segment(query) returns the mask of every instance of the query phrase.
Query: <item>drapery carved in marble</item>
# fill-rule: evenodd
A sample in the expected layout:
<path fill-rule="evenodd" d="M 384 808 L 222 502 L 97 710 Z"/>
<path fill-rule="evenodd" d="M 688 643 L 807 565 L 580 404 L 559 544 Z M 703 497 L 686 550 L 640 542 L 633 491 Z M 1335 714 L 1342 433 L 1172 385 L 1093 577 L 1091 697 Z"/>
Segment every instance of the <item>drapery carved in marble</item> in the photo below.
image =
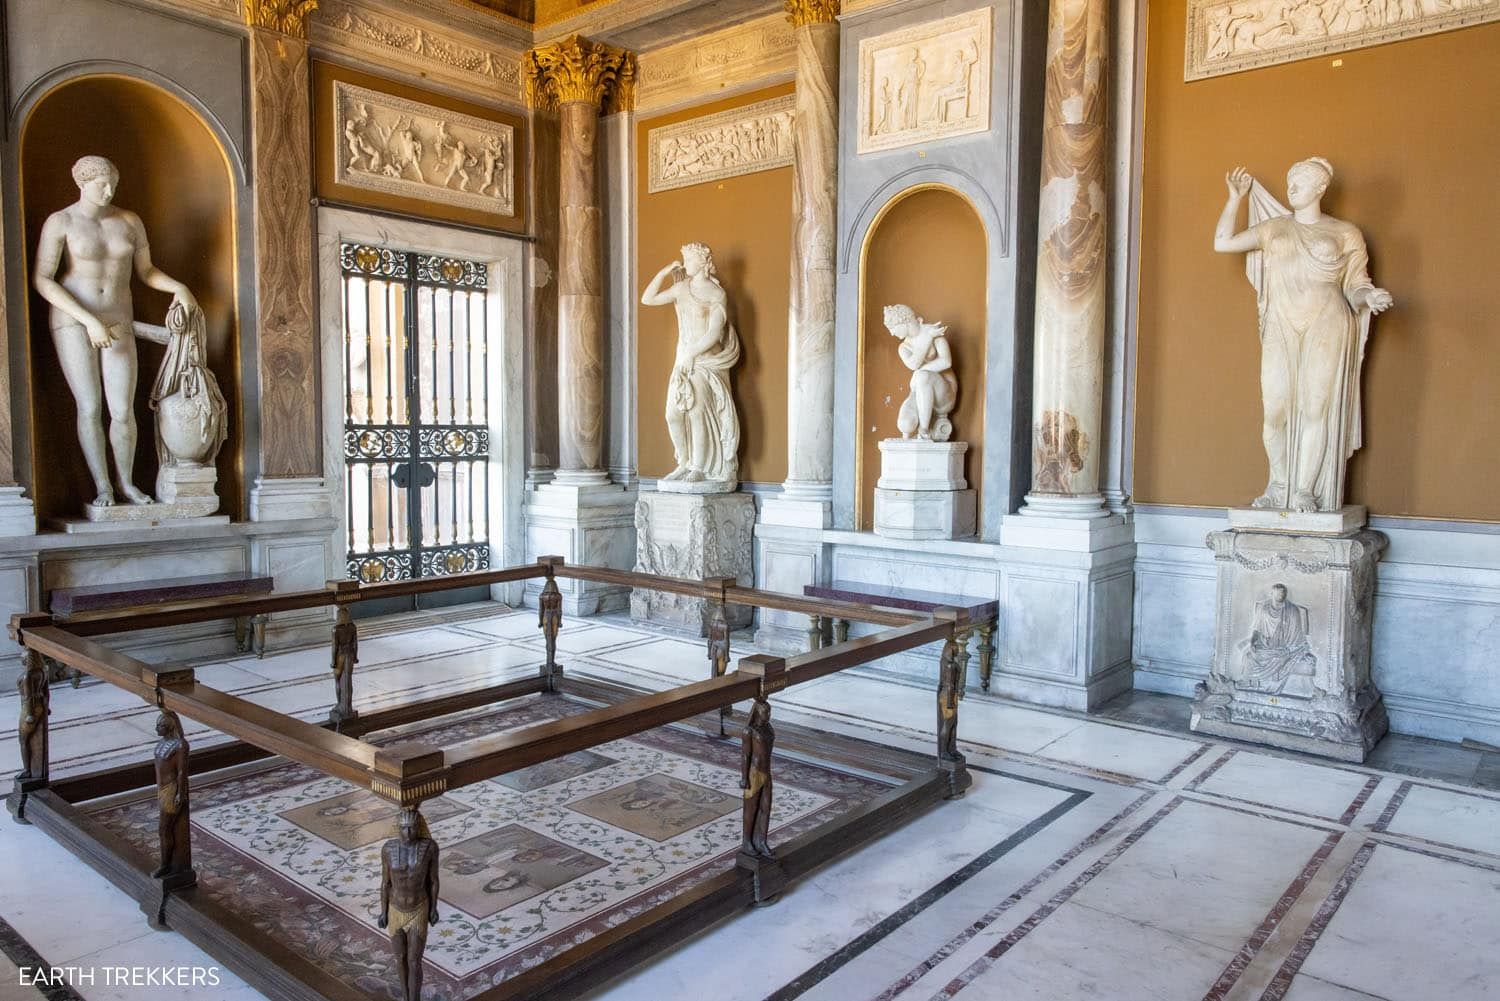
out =
<path fill-rule="evenodd" d="M 341 148 L 335 160 L 335 180 L 341 184 L 508 216 L 514 214 L 513 172 L 514 160 L 514 130 L 507 125 L 384 94 L 341 81 L 334 81 L 334 126 Z"/>
<path fill-rule="evenodd" d="M 792 140 L 794 97 L 789 95 L 673 125 L 649 130 L 649 165 L 648 192 L 653 193 L 784 166 L 793 162 Z"/>
<path fill-rule="evenodd" d="M 858 129 L 858 152 L 865 153 L 983 131 L 989 127 L 992 10 L 986 8 L 864 39 L 859 44 Z"/>
<path fill-rule="evenodd" d="M 1184 79 L 1190 81 L 1339 52 L 1500 20 L 1500 0 L 1223 0 L 1190 0 L 1186 38 Z"/>

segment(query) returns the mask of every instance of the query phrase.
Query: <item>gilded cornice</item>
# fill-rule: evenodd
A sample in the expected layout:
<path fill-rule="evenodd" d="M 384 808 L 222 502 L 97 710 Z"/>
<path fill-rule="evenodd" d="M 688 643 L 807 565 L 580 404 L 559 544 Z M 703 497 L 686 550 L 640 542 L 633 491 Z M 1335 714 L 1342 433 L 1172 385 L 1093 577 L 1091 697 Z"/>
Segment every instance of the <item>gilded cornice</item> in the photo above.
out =
<path fill-rule="evenodd" d="M 297 39 L 306 39 L 308 32 L 308 19 L 312 12 L 318 8 L 318 0 L 244 0 L 244 14 L 246 22 L 249 26 L 268 29 Z"/>
<path fill-rule="evenodd" d="M 574 35 L 566 39 L 530 50 L 521 59 L 521 73 L 526 101 L 531 108 L 554 108 L 564 104 L 582 102 L 611 111 L 633 109 L 636 73 L 635 57 L 631 53 Z"/>
<path fill-rule="evenodd" d="M 801 27 L 806 25 L 835 22 L 840 12 L 840 0 L 785 0 L 786 11 L 793 27 Z"/>

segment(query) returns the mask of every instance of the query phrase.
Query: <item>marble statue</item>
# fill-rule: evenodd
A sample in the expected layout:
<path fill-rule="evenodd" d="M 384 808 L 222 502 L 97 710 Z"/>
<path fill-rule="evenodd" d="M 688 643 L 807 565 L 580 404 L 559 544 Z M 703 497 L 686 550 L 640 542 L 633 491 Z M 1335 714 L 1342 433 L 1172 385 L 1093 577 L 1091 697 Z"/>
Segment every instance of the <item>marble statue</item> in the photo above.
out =
<path fill-rule="evenodd" d="M 1256 603 L 1251 636 L 1241 643 L 1241 653 L 1237 683 L 1242 689 L 1310 698 L 1314 693 L 1313 680 L 1317 662 L 1309 643 L 1309 612 L 1307 608 L 1288 600 L 1286 584 L 1273 584 L 1268 598 Z"/>
<path fill-rule="evenodd" d="M 202 313 L 189 289 L 154 266 L 144 228 L 138 215 L 111 204 L 120 178 L 116 167 L 103 156 L 84 156 L 73 165 L 72 174 L 81 194 L 77 202 L 47 217 L 37 252 L 34 286 L 51 307 L 49 325 L 64 375 L 77 405 L 77 434 L 97 494 L 88 509 L 92 518 L 117 503 L 106 455 L 103 411 L 109 412 L 108 443 L 121 493 L 131 505 L 153 505 L 153 499 L 132 482 L 138 433 L 133 404 L 138 373 L 136 337 L 164 343 L 168 351 L 150 397 L 157 414 L 157 445 L 163 471 L 177 467 L 209 467 L 226 437 L 227 406 L 206 363 L 207 344 Z M 165 327 L 133 321 L 132 275 L 150 287 L 174 295 Z M 201 498 L 181 514 L 210 514 L 218 506 L 215 498 L 204 508 Z M 212 499 L 212 472 L 191 479 L 207 479 L 207 496 Z"/>
<path fill-rule="evenodd" d="M 911 370 L 910 393 L 898 411 L 897 426 L 903 437 L 943 442 L 951 438 L 952 428 L 949 416 L 956 404 L 958 386 L 944 324 L 927 322 L 909 306 L 897 304 L 884 307 L 884 323 L 890 333 L 901 340 L 898 350 L 902 361 Z"/>
<path fill-rule="evenodd" d="M 1392 306 L 1392 296 L 1369 279 L 1366 244 L 1357 226 L 1322 214 L 1320 202 L 1334 175 L 1333 166 L 1320 156 L 1294 163 L 1287 175 L 1288 210 L 1240 167 L 1225 175 L 1230 195 L 1215 228 L 1214 251 L 1247 254 L 1247 276 L 1256 293 L 1262 351 L 1261 379 L 1264 408 L 1263 439 L 1270 465 L 1269 485 L 1251 506 L 1303 512 L 1339 511 L 1343 503 L 1346 460 L 1361 446 L 1360 376 L 1371 317 Z M 1234 233 L 1239 206 L 1249 196 L 1249 228 Z"/>
<path fill-rule="evenodd" d="M 685 492 L 729 492 L 737 486 L 740 424 L 727 375 L 740 358 L 740 341 L 727 313 L 727 296 L 717 277 L 710 249 L 699 242 L 682 246 L 682 262 L 672 262 L 658 272 L 642 295 L 643 305 L 673 305 L 679 322 L 676 357 L 668 385 L 666 418 L 677 462 L 677 468 L 662 479 L 660 490 L 684 491 L 673 484 L 688 485 Z M 670 287 L 662 288 L 669 276 L 673 281 Z"/>

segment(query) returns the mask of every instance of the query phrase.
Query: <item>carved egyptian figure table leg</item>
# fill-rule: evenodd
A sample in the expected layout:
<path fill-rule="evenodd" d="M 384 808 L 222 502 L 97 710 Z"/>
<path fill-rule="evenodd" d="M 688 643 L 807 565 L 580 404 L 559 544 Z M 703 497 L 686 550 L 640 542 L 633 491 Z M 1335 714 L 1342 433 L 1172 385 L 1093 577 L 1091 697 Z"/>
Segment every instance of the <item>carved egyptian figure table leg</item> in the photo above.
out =
<path fill-rule="evenodd" d="M 937 697 L 937 744 L 939 767 L 948 772 L 950 790 L 947 798 L 956 798 L 962 795 L 973 781 L 967 771 L 964 757 L 958 749 L 957 735 L 958 719 L 958 704 L 962 691 L 962 677 L 960 671 L 960 644 L 956 638 L 949 638 L 944 644 L 941 656 Z"/>
<path fill-rule="evenodd" d="M 981 687 L 983 691 L 988 692 L 990 687 L 995 647 L 993 639 L 996 626 L 994 621 L 990 621 L 982 624 L 977 627 L 980 640 L 978 648 Z"/>
<path fill-rule="evenodd" d="M 6 802 L 18 823 L 30 823 L 25 818 L 25 806 L 28 793 L 47 786 L 49 769 L 49 735 L 50 693 L 46 668 L 40 653 L 22 648 L 22 672 L 18 682 L 19 699 L 18 730 L 21 770 L 15 777 L 13 789 Z"/>
<path fill-rule="evenodd" d="M 337 732 L 344 722 L 357 718 L 358 714 L 353 705 L 353 678 L 354 666 L 358 663 L 357 652 L 357 627 L 352 620 L 349 606 L 339 606 L 336 612 L 337 617 L 332 636 L 332 671 L 335 683 L 336 701 L 329 714 L 329 719 Z"/>
<path fill-rule="evenodd" d="M 730 636 L 731 632 L 723 601 L 718 600 L 710 602 L 711 608 L 708 618 L 707 652 L 710 665 L 711 678 L 722 677 L 727 671 L 731 653 Z M 726 706 L 719 710 L 718 737 L 727 737 L 726 723 L 733 713 L 732 707 Z"/>
<path fill-rule="evenodd" d="M 774 731 L 771 725 L 769 704 L 763 692 L 754 702 L 743 735 L 742 768 L 742 844 L 737 860 L 738 867 L 749 872 L 755 905 L 767 904 L 774 901 L 785 884 L 785 878 L 768 840 L 773 801 L 773 782 L 771 772 Z"/>
<path fill-rule="evenodd" d="M 438 923 L 439 873 L 439 849 L 419 811 L 419 805 L 401 809 L 398 819 L 397 836 L 383 846 L 381 858 L 381 881 L 378 926 L 389 933 L 396 974 L 404 1001 L 420 1001 L 423 975 L 423 957 L 430 925 Z"/>
<path fill-rule="evenodd" d="M 556 662 L 557 639 L 562 623 L 562 596 L 554 577 L 549 575 L 539 597 L 539 626 L 543 634 L 546 650 L 546 659 L 540 673 L 547 683 L 547 691 L 554 692 L 558 690 L 558 684 L 562 669 Z"/>
<path fill-rule="evenodd" d="M 154 927 L 166 927 L 167 900 L 172 891 L 194 886 L 197 880 L 191 861 L 189 763 L 189 745 L 183 734 L 181 721 L 175 712 L 162 708 L 155 726 L 159 739 L 154 752 L 158 799 L 159 821 L 158 825 L 160 864 L 150 875 L 160 884 L 160 896 L 152 906 L 144 908 Z"/>

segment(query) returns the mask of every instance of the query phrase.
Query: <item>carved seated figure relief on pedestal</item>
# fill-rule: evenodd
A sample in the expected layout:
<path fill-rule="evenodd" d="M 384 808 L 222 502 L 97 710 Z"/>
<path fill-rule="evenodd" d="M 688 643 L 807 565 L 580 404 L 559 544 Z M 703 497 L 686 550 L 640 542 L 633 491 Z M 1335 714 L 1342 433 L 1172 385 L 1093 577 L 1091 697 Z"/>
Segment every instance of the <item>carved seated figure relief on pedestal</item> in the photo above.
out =
<path fill-rule="evenodd" d="M 1322 214 L 1320 202 L 1333 177 L 1333 166 L 1319 156 L 1294 164 L 1287 176 L 1288 210 L 1240 167 L 1227 175 L 1229 196 L 1214 233 L 1215 251 L 1247 254 L 1247 276 L 1256 293 L 1262 354 L 1261 379 L 1264 406 L 1263 439 L 1270 466 L 1269 484 L 1252 506 L 1302 512 L 1338 512 L 1343 504 L 1346 462 L 1361 445 L 1360 376 L 1372 316 L 1392 306 L 1392 296 L 1371 282 L 1365 241 L 1357 226 Z M 1235 233 L 1239 204 L 1249 195 L 1249 228 Z"/>
<path fill-rule="evenodd" d="M 84 156 L 71 169 L 81 195 L 76 203 L 52 214 L 44 224 L 36 257 L 34 286 L 51 307 L 49 321 L 53 343 L 77 409 L 77 434 L 96 492 L 85 508 L 90 520 L 128 520 L 209 515 L 218 507 L 213 462 L 227 435 L 227 407 L 208 365 L 204 319 L 192 292 L 154 266 L 141 218 L 111 203 L 120 177 L 114 165 L 102 156 Z M 136 337 L 164 344 L 168 348 L 151 393 L 161 471 L 156 484 L 162 501 L 156 502 L 133 482 L 138 433 L 133 404 L 138 374 Z M 174 295 L 165 327 L 133 321 L 132 275 L 151 287 Z M 127 506 L 121 507 L 110 475 L 109 457 Z M 106 449 L 105 414 L 109 422 Z"/>
<path fill-rule="evenodd" d="M 897 426 L 903 437 L 943 442 L 951 438 L 952 426 L 949 416 L 956 405 L 958 386 L 952 367 L 951 349 L 946 337 L 946 324 L 927 322 L 908 305 L 888 305 L 884 311 L 884 323 L 890 333 L 901 340 L 898 350 L 903 363 L 911 370 L 910 393 L 899 409 Z"/>
<path fill-rule="evenodd" d="M 1289 600 L 1287 585 L 1278 583 L 1272 586 L 1269 596 L 1256 604 L 1251 636 L 1240 644 L 1239 674 L 1235 680 L 1241 690 L 1310 698 L 1315 694 L 1313 680 L 1317 662 L 1309 643 L 1309 610 Z"/>
<path fill-rule="evenodd" d="M 675 454 L 676 468 L 662 479 L 658 489 L 669 492 L 713 493 L 733 491 L 738 482 L 739 417 L 730 391 L 729 372 L 741 358 L 738 335 L 729 320 L 727 294 L 719 282 L 709 247 L 693 242 L 681 248 L 683 258 L 660 269 L 640 299 L 644 305 L 672 305 L 677 313 L 678 335 L 675 360 L 667 388 L 666 419 Z"/>

